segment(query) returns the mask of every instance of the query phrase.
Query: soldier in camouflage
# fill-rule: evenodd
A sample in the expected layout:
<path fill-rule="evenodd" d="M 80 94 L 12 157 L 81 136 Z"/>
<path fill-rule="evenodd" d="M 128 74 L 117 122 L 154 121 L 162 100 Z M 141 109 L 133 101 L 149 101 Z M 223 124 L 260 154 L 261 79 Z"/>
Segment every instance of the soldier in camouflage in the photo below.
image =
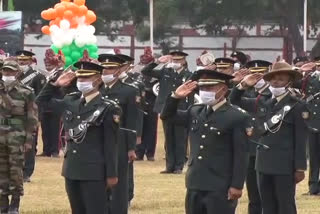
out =
<path fill-rule="evenodd" d="M 0 81 L 0 214 L 15 214 L 19 213 L 20 196 L 23 196 L 23 178 L 24 152 L 30 150 L 32 147 L 32 133 L 35 129 L 37 124 L 37 111 L 34 100 L 35 96 L 33 90 L 23 85 L 16 80 L 16 75 L 20 72 L 20 68 L 16 61 L 6 60 L 1 68 L 2 78 Z M 10 204 L 8 195 L 12 195 Z"/>

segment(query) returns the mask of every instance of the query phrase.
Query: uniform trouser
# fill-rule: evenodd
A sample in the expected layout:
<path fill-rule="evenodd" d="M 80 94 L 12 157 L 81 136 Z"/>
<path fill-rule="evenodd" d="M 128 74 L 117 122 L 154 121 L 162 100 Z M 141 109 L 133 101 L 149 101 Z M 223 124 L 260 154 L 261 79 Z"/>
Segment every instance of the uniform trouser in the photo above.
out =
<path fill-rule="evenodd" d="M 320 191 L 319 178 L 320 158 L 320 134 L 318 133 L 311 133 L 310 131 L 309 136 L 309 163 L 310 167 L 309 174 L 309 190 L 311 194 L 316 194 Z"/>
<path fill-rule="evenodd" d="M 36 146 L 38 138 L 38 130 L 34 133 L 33 134 L 33 138 L 32 147 L 29 151 L 25 152 L 25 162 L 23 170 L 23 176 L 26 177 L 31 177 L 34 171 L 35 167 L 35 162 L 36 150 Z"/>
<path fill-rule="evenodd" d="M 129 189 L 128 194 L 128 201 L 131 201 L 134 197 L 134 166 L 133 162 L 131 163 L 129 163 L 128 168 L 128 191 Z"/>
<path fill-rule="evenodd" d="M 296 184 L 295 183 L 294 174 L 288 175 L 276 175 L 264 174 L 259 172 L 258 175 L 259 188 L 261 199 L 262 206 L 263 210 L 263 214 L 296 214 L 295 193 Z"/>
<path fill-rule="evenodd" d="M 107 201 L 108 205 L 109 208 L 110 206 L 111 214 L 127 214 L 128 212 L 128 191 L 129 193 L 128 186 L 128 151 L 126 146 L 126 142 L 122 139 L 119 140 L 118 153 L 118 183 L 112 190 L 112 197 L 111 201 Z"/>
<path fill-rule="evenodd" d="M 23 195 L 23 164 L 24 160 L 23 147 L 24 146 L 26 133 L 23 130 L 22 132 L 18 131 L 3 133 L 0 134 L 0 195 L 13 195 L 17 196 Z"/>
<path fill-rule="evenodd" d="M 188 189 L 187 192 L 186 196 L 185 203 L 186 214 L 234 214 L 237 204 L 237 200 L 228 200 L 227 197 L 227 193 L 225 192 L 200 191 L 196 190 L 192 190 Z"/>
<path fill-rule="evenodd" d="M 97 181 L 73 180 L 65 178 L 65 186 L 66 190 L 69 200 L 72 212 L 72 214 L 93 214 L 97 213 L 106 214 L 107 210 L 105 201 L 106 195 L 106 184 L 104 180 Z"/>
<path fill-rule="evenodd" d="M 255 163 L 256 157 L 254 156 L 250 156 L 248 166 L 246 181 L 246 185 L 247 189 L 249 202 L 248 207 L 248 214 L 261 214 L 262 212 L 261 201 L 259 193 L 258 188 L 257 176 L 255 168 Z"/>
<path fill-rule="evenodd" d="M 184 126 L 175 124 L 174 122 L 169 120 L 164 120 L 163 123 L 165 137 L 166 159 L 166 169 L 169 170 L 182 170 L 185 162 L 186 153 L 187 135 L 187 130 Z"/>
<path fill-rule="evenodd" d="M 48 156 L 50 156 L 53 154 L 58 154 L 59 152 L 59 147 L 58 149 L 59 144 L 60 124 L 60 116 L 56 114 L 50 113 L 52 112 L 42 113 L 41 127 L 42 129 L 43 151 L 43 153 Z"/>
<path fill-rule="evenodd" d="M 141 144 L 137 146 L 136 152 L 138 158 L 143 158 L 145 154 L 148 157 L 154 157 L 155 153 L 157 137 L 157 130 L 158 114 L 152 111 L 148 111 L 148 115 L 144 115 L 143 123 L 142 140 Z"/>

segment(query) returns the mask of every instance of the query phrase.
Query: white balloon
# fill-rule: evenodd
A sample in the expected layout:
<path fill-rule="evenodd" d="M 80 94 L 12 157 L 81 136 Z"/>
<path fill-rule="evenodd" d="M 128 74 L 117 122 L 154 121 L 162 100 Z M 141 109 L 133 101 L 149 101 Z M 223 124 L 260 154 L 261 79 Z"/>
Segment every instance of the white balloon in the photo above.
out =
<path fill-rule="evenodd" d="M 63 30 L 68 30 L 70 27 L 70 22 L 68 20 L 64 19 L 60 22 L 60 28 Z"/>
<path fill-rule="evenodd" d="M 92 36 L 95 32 L 95 27 L 91 25 L 90 25 L 86 27 L 88 28 L 87 29 L 88 33 L 92 34 Z"/>
<path fill-rule="evenodd" d="M 52 25 L 52 27 L 51 25 L 49 29 L 51 33 L 55 33 L 58 29 L 59 31 L 59 27 L 56 25 Z"/>

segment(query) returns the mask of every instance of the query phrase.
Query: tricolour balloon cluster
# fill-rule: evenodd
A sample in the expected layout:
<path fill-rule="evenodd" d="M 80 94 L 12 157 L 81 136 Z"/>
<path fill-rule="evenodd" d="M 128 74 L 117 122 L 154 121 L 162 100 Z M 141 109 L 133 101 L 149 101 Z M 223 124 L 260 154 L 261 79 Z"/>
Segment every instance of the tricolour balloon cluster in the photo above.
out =
<path fill-rule="evenodd" d="M 52 42 L 53 43 L 51 47 L 56 54 L 60 49 L 65 56 L 66 62 L 66 66 L 72 65 L 80 59 L 83 55 L 83 50 L 88 50 L 89 54 L 91 58 L 97 58 L 98 56 L 97 39 L 95 35 L 95 27 L 90 24 L 95 22 L 97 18 L 94 12 L 88 9 L 85 5 L 85 0 L 73 0 L 73 2 L 70 0 L 61 0 L 61 2 L 56 4 L 54 8 L 50 8 L 46 10 L 42 11 L 41 15 L 43 19 L 50 21 L 49 25 L 43 26 L 41 31 L 45 34 L 50 35 Z"/>

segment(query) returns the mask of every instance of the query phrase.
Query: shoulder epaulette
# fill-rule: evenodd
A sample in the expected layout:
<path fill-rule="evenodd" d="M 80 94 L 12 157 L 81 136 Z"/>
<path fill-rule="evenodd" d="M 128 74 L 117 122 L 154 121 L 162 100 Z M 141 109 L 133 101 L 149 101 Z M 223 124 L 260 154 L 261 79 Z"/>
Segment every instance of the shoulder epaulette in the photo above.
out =
<path fill-rule="evenodd" d="M 122 82 L 121 80 L 122 84 L 123 84 L 134 88 L 139 90 L 139 87 L 134 84 L 130 83 Z"/>
<path fill-rule="evenodd" d="M 243 113 L 247 114 L 247 111 L 243 109 L 238 106 L 231 104 L 229 105 L 231 106 L 235 109 Z"/>
<path fill-rule="evenodd" d="M 72 92 L 66 95 L 67 96 L 72 96 L 81 95 L 81 92 Z"/>

